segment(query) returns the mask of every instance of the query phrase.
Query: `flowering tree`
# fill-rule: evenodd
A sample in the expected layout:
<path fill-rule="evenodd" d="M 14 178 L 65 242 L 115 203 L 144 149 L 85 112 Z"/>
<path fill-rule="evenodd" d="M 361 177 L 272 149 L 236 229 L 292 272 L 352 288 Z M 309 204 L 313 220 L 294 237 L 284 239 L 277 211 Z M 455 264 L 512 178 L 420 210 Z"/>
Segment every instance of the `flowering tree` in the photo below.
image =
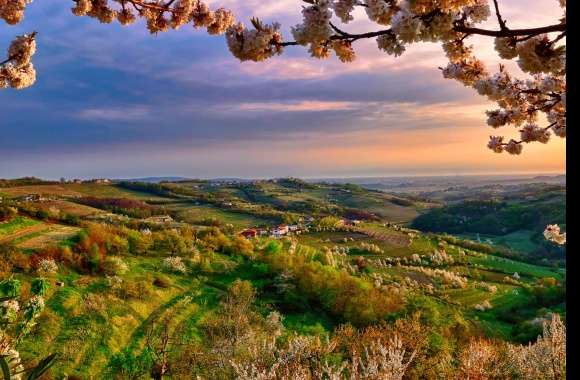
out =
<path fill-rule="evenodd" d="M 498 104 L 497 109 L 487 111 L 487 123 L 494 128 L 511 125 L 519 128 L 520 138 L 507 140 L 502 136 L 491 136 L 487 147 L 498 153 L 521 154 L 523 143 L 539 142 L 547 144 L 552 133 L 562 138 L 566 137 L 566 60 L 565 47 L 566 25 L 566 0 L 558 0 L 560 7 L 564 8 L 563 17 L 552 25 L 535 25 L 525 29 L 512 29 L 501 15 L 498 0 L 302 0 L 308 4 L 302 9 L 303 22 L 290 28 L 294 41 L 284 41 L 278 23 L 266 24 L 257 19 L 251 19 L 251 29 L 236 21 L 232 12 L 223 8 L 212 10 L 200 0 L 73 0 L 72 14 L 96 18 L 102 23 L 118 22 L 125 26 L 142 18 L 151 33 L 158 33 L 190 24 L 197 28 L 203 27 L 211 35 L 224 34 L 231 53 L 242 61 L 261 61 L 282 53 L 286 46 L 305 46 L 314 58 L 328 58 L 332 50 L 343 63 L 355 60 L 354 44 L 363 39 L 375 38 L 379 50 L 394 56 L 400 56 L 410 44 L 425 41 L 440 43 L 449 61 L 448 65 L 441 70 L 444 77 L 457 80 Z M 35 33 L 16 38 L 9 48 L 7 60 L 0 62 L 0 88 L 24 88 L 34 84 L 36 73 L 30 60 L 36 49 Z M 515 60 L 527 77 L 522 79 L 514 78 L 501 64 L 497 72 L 491 73 L 474 54 L 473 47 L 465 43 L 469 38 L 476 35 L 494 38 L 496 52 L 502 59 Z M 382 29 L 356 34 L 345 31 L 332 20 L 334 16 L 345 25 L 354 19 L 352 13 L 357 6 L 365 9 L 368 19 Z M 16 24 L 22 20 L 25 8 L 33 0 L 0 0 L 0 17 L 10 24 Z M 492 16 L 491 1 L 499 29 L 481 29 L 477 25 Z M 548 120 L 545 126 L 538 119 L 543 115 Z"/>

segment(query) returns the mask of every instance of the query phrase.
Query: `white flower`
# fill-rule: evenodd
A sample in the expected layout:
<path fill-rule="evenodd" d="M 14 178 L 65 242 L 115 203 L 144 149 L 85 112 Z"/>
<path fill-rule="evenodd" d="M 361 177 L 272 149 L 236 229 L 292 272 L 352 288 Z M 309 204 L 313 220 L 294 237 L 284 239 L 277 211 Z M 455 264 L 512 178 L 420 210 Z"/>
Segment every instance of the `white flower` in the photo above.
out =
<path fill-rule="evenodd" d="M 292 34 L 295 40 L 301 45 L 314 44 L 319 44 L 324 41 L 328 40 L 332 33 L 330 22 L 332 14 L 329 8 L 330 5 L 328 0 L 321 0 L 315 5 L 304 7 L 302 11 L 303 19 L 303 23 L 295 26 L 291 29 Z"/>
<path fill-rule="evenodd" d="M 342 22 L 347 23 L 353 20 L 351 13 L 354 9 L 355 5 L 358 5 L 358 0 L 334 0 L 331 6 L 336 16 L 340 18 Z"/>
<path fill-rule="evenodd" d="M 560 245 L 564 245 L 566 242 L 566 233 L 561 233 L 560 231 L 560 227 L 557 225 L 548 225 L 543 233 L 545 238 L 550 241 Z"/>
<path fill-rule="evenodd" d="M 49 258 L 47 259 L 41 259 L 38 265 L 38 272 L 41 274 L 54 274 L 58 271 L 58 267 L 54 260 Z"/>
<path fill-rule="evenodd" d="M 474 5 L 469 6 L 464 8 L 464 11 L 473 22 L 478 23 L 486 20 L 490 16 L 491 12 L 489 5 L 488 0 L 476 0 Z"/>
<path fill-rule="evenodd" d="M 505 147 L 505 151 L 509 153 L 510 154 L 517 155 L 521 154 L 523 148 L 522 144 L 512 139 L 510 139 L 510 140 Z"/>
<path fill-rule="evenodd" d="M 544 128 L 540 128 L 537 124 L 529 123 L 524 126 L 522 130 L 520 130 L 521 136 L 521 140 L 526 143 L 536 141 L 546 144 L 550 138 L 550 132 Z"/>
<path fill-rule="evenodd" d="M 71 9 L 73 14 L 77 16 L 84 16 L 88 14 L 92 9 L 92 4 L 91 0 L 77 0 L 75 6 Z"/>
<path fill-rule="evenodd" d="M 414 17 L 414 14 L 410 13 L 407 9 L 402 9 L 393 16 L 392 21 L 392 30 L 397 36 L 401 41 L 408 43 L 419 41 L 419 36 L 420 36 L 423 25 L 420 19 Z"/>
<path fill-rule="evenodd" d="M 240 23 L 229 28 L 226 33 L 226 39 L 229 49 L 233 55 L 242 61 L 252 60 L 256 62 L 264 60 L 276 54 L 282 54 L 282 48 L 280 44 L 282 42 L 282 37 L 279 31 L 279 24 L 265 25 L 261 24 L 258 20 L 255 20 L 256 29 L 252 30 L 245 29 L 242 23 Z"/>
<path fill-rule="evenodd" d="M 533 74 L 550 72 L 556 74 L 562 73 L 565 69 L 565 53 L 555 49 L 550 43 L 548 37 L 544 35 L 539 35 L 517 44 L 517 52 L 519 57 L 518 64 L 523 71 Z"/>
<path fill-rule="evenodd" d="M 390 2 L 382 0 L 365 0 L 364 3 L 366 5 L 365 10 L 370 20 L 382 25 L 389 25 L 391 22 L 393 16 L 397 10 Z"/>
<path fill-rule="evenodd" d="M 405 47 L 398 41 L 395 35 L 391 34 L 385 34 L 377 37 L 377 44 L 379 49 L 384 51 L 391 55 L 400 56 L 405 51 Z"/>
<path fill-rule="evenodd" d="M 505 37 L 497 37 L 494 41 L 495 50 L 496 50 L 501 58 L 506 59 L 511 59 L 515 58 L 518 54 L 516 48 L 516 42 L 515 38 Z"/>
<path fill-rule="evenodd" d="M 349 41 L 337 40 L 332 42 L 332 47 L 340 61 L 345 63 L 354 61 L 355 57 L 355 54 L 351 44 Z"/>
<path fill-rule="evenodd" d="M 214 35 L 223 34 L 231 26 L 235 23 L 235 18 L 232 12 L 224 8 L 218 8 L 213 14 L 213 19 L 211 23 L 207 26 L 207 30 L 210 35 Z"/>
<path fill-rule="evenodd" d="M 443 49 L 450 61 L 455 63 L 463 61 L 468 59 L 472 54 L 472 46 L 465 46 L 462 42 L 456 41 L 450 41 L 443 43 Z"/>
<path fill-rule="evenodd" d="M 489 149 L 490 149 L 496 153 L 502 153 L 504 148 L 503 141 L 503 137 L 501 136 L 490 136 L 490 140 L 487 145 Z"/>
<path fill-rule="evenodd" d="M 173 272 L 182 273 L 186 273 L 187 269 L 181 258 L 182 257 L 173 256 L 169 257 L 168 257 L 163 260 L 163 266 L 168 270 Z"/>

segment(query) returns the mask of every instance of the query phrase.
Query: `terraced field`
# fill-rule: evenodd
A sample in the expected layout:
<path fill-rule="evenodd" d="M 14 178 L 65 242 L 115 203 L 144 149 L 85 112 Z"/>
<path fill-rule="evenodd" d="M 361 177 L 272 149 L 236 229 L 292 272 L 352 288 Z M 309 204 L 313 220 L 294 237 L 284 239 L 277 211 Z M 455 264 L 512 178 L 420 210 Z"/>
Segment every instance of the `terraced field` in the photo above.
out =
<path fill-rule="evenodd" d="M 79 232 L 80 228 L 51 223 L 42 222 L 24 217 L 16 217 L 12 222 L 0 224 L 0 244 L 9 243 L 16 245 L 20 248 L 27 249 L 43 248 L 48 246 L 57 245 L 61 242 L 74 236 Z"/>
<path fill-rule="evenodd" d="M 24 249 L 39 249 L 61 244 L 60 243 L 77 235 L 81 228 L 76 227 L 52 224 L 46 226 L 46 228 L 33 234 L 29 234 L 18 239 L 17 240 L 17 247 Z"/>

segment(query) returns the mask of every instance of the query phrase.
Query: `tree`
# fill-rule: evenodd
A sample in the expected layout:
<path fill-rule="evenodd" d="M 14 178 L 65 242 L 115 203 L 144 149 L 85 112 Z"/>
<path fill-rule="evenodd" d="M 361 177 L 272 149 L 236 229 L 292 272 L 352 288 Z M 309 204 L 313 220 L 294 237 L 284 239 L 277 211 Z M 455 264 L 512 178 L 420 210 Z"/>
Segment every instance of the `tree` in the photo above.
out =
<path fill-rule="evenodd" d="M 10 221 L 11 220 L 16 216 L 18 212 L 16 208 L 8 206 L 0 206 L 0 222 Z"/>
<path fill-rule="evenodd" d="M 307 46 L 311 55 L 316 58 L 328 58 L 332 50 L 342 62 L 352 62 L 355 58 L 354 42 L 374 37 L 378 49 L 398 57 L 413 43 L 430 41 L 440 43 L 449 60 L 449 64 L 441 69 L 444 77 L 457 80 L 498 104 L 499 108 L 487 112 L 487 123 L 494 128 L 510 125 L 520 128 L 520 137 L 506 142 L 504 136 L 491 136 L 487 147 L 498 153 L 521 154 L 523 143 L 539 142 L 547 144 L 552 133 L 562 138 L 566 137 L 566 47 L 566 0 L 558 0 L 560 7 L 564 8 L 563 17 L 552 24 L 513 30 L 501 15 L 498 0 L 492 0 L 499 29 L 483 29 L 476 26 L 493 15 L 488 0 L 303 0 L 307 5 L 302 9 L 303 22 L 291 28 L 294 41 L 284 41 L 278 23 L 266 24 L 255 18 L 251 20 L 252 28 L 248 29 L 242 23 L 236 22 L 232 12 L 223 8 L 213 11 L 200 0 L 163 0 L 159 1 L 127 0 L 73 0 L 72 14 L 79 16 L 89 16 L 107 24 L 116 21 L 123 25 L 133 24 L 138 18 L 144 19 L 148 30 L 153 34 L 191 24 L 198 28 L 204 27 L 210 35 L 224 34 L 231 53 L 242 61 L 262 61 L 282 53 L 286 46 Z M 31 59 L 36 50 L 35 33 L 16 37 L 9 47 L 7 60 L 0 62 L 0 87 L 26 88 L 34 83 L 36 75 Z M 474 35 L 494 38 L 496 52 L 504 60 L 517 60 L 518 65 L 531 79 L 518 79 L 509 74 L 502 64 L 493 76 L 465 41 Z M 361 33 L 350 33 L 338 27 L 333 14 L 345 25 L 354 19 L 352 13 L 356 7 L 363 7 L 370 22 L 387 28 Z M 19 23 L 30 0 L 0 0 L 0 17 L 11 25 Z M 547 125 L 541 127 L 537 121 L 542 114 L 547 120 Z"/>
<path fill-rule="evenodd" d="M 18 300 L 21 286 L 19 281 L 11 278 L 0 282 L 0 366 L 4 379 L 21 379 L 26 374 L 25 378 L 31 380 L 39 379 L 48 371 L 55 361 L 56 355 L 52 354 L 42 359 L 34 366 L 25 368 L 24 364 L 16 347 L 31 331 L 36 324 L 39 316 L 44 308 L 44 297 L 48 288 L 47 281 L 40 278 L 34 279 L 31 284 L 31 297 L 21 305 Z"/>

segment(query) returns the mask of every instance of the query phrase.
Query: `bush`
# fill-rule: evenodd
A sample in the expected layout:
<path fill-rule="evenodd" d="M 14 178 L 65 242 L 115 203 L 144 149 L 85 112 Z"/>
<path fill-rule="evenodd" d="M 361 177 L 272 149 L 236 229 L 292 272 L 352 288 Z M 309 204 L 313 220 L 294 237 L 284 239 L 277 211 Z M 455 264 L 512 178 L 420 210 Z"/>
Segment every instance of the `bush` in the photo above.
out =
<path fill-rule="evenodd" d="M 58 269 L 58 267 L 54 260 L 49 258 L 45 258 L 40 260 L 38 264 L 37 273 L 40 275 L 53 275 L 57 273 Z"/>
<path fill-rule="evenodd" d="M 145 300 L 150 298 L 153 294 L 153 290 L 149 282 L 141 280 L 142 281 L 128 281 L 121 283 L 117 290 L 118 296 L 123 299 L 134 299 Z"/>
<path fill-rule="evenodd" d="M 183 274 L 187 272 L 187 269 L 181 258 L 182 257 L 174 256 L 170 256 L 172 257 L 168 257 L 163 260 L 163 267 L 170 272 L 181 273 Z"/>
<path fill-rule="evenodd" d="M 115 256 L 110 256 L 105 259 L 105 261 L 103 265 L 103 269 L 104 273 L 111 276 L 116 275 L 122 275 L 126 273 L 129 269 L 128 265 L 119 257 Z"/>
<path fill-rule="evenodd" d="M 0 222 L 4 222 L 12 220 L 17 214 L 17 209 L 13 207 L 5 206 L 0 206 Z"/>
<path fill-rule="evenodd" d="M 171 287 L 171 280 L 164 276 L 156 276 L 153 282 L 153 285 L 158 287 L 161 288 L 168 288 L 170 285 Z"/>

